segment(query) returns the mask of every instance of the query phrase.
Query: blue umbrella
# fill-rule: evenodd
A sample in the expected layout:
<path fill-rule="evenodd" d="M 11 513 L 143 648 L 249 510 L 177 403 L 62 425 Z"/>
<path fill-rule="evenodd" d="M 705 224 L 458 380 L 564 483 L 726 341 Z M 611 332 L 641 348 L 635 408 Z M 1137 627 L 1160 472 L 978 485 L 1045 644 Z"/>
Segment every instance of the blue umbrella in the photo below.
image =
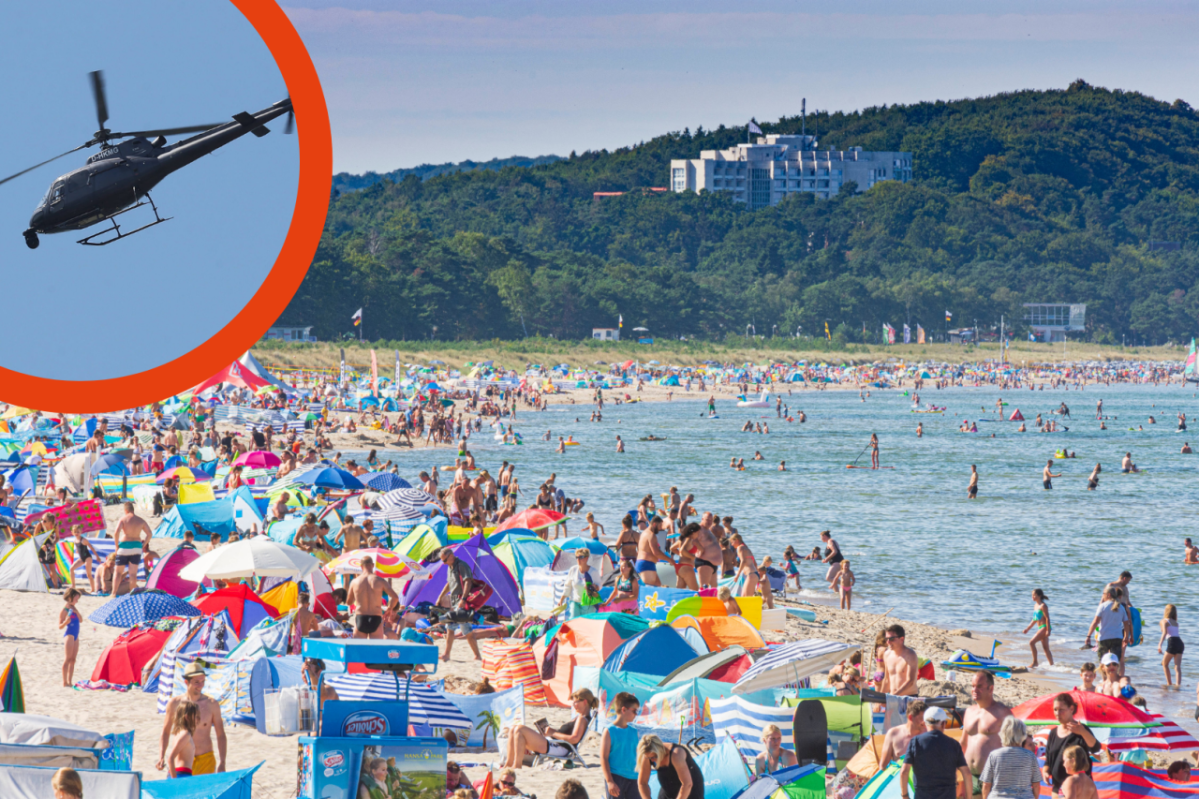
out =
<path fill-rule="evenodd" d="M 15 493 L 20 494 L 36 489 L 36 472 L 31 467 L 25 466 L 21 466 L 9 475 L 8 483 L 10 487 Z"/>
<path fill-rule="evenodd" d="M 390 472 L 373 472 L 362 476 L 358 479 L 369 487 L 377 491 L 387 492 L 400 488 L 412 488 L 411 484 L 407 481 L 395 474 Z"/>
<path fill-rule="evenodd" d="M 122 455 L 114 453 L 109 453 L 100 456 L 93 465 L 91 471 L 91 475 L 95 476 L 102 473 L 108 473 L 118 475 L 129 473 L 127 467 L 125 467 L 125 459 Z"/>
<path fill-rule="evenodd" d="M 110 600 L 88 616 L 90 621 L 109 626 L 128 628 L 149 621 L 153 621 L 170 616 L 183 616 L 192 617 L 202 615 L 201 611 L 182 599 L 158 590 L 149 590 L 127 595 Z"/>
<path fill-rule="evenodd" d="M 331 467 L 324 467 L 310 470 L 297 477 L 295 482 L 302 484 L 326 488 L 348 490 L 362 490 L 366 488 L 358 478 L 343 469 Z"/>

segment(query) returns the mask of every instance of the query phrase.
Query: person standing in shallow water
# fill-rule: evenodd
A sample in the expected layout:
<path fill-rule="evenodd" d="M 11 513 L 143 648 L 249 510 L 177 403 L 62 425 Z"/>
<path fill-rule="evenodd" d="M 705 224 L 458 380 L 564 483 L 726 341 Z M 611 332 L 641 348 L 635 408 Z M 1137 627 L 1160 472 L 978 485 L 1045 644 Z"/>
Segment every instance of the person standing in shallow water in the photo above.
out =
<path fill-rule="evenodd" d="M 976 499 L 978 491 L 978 481 L 979 479 L 976 464 L 971 464 L 971 475 L 968 487 L 968 499 Z"/>
<path fill-rule="evenodd" d="M 1033 590 L 1032 597 L 1035 607 L 1035 612 L 1032 620 L 1023 632 L 1027 634 L 1034 625 L 1038 628 L 1029 643 L 1032 654 L 1032 662 L 1029 668 L 1036 668 L 1038 664 L 1036 645 L 1040 643 L 1044 650 L 1047 661 L 1051 667 L 1054 663 L 1048 644 L 1051 627 L 1047 599 L 1042 589 L 1038 588 Z"/>

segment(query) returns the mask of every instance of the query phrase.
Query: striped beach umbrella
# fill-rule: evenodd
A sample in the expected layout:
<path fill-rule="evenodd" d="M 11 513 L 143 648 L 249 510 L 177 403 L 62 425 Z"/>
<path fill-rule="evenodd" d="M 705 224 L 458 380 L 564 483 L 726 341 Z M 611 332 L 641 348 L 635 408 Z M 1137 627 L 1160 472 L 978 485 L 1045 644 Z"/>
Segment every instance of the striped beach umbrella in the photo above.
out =
<path fill-rule="evenodd" d="M 385 673 L 365 674 L 348 674 L 327 675 L 325 682 L 336 690 L 339 698 L 343 700 L 395 701 L 407 693 L 410 723 L 446 729 L 467 729 L 473 727 L 472 723 L 459 708 L 430 686 L 414 683 L 406 686 L 407 680 L 396 680 L 394 675 Z"/>
<path fill-rule="evenodd" d="M 388 492 L 380 497 L 378 505 L 382 512 L 394 508 L 404 508 L 419 512 L 429 505 L 436 505 L 436 497 L 422 490 L 410 488 L 398 488 Z"/>

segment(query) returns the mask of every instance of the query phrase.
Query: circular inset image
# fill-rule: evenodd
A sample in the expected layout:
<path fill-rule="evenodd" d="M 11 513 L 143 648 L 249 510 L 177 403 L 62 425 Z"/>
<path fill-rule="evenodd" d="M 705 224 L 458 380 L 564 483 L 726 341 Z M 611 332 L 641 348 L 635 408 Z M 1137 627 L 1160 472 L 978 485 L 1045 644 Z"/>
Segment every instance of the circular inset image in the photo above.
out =
<path fill-rule="evenodd" d="M 6 135 L 0 153 L 0 257 L 10 322 L 0 354 L 0 399 L 43 407 L 105 410 L 142 404 L 185 389 L 226 366 L 261 335 L 290 299 L 311 261 L 324 219 L 331 176 L 328 119 L 314 70 L 295 31 L 277 5 L 269 0 L 205 0 L 184 4 L 121 0 L 98 13 L 94 4 L 68 0 L 54 5 L 20 4 L 6 9 L 0 59 L 5 78 Z"/>

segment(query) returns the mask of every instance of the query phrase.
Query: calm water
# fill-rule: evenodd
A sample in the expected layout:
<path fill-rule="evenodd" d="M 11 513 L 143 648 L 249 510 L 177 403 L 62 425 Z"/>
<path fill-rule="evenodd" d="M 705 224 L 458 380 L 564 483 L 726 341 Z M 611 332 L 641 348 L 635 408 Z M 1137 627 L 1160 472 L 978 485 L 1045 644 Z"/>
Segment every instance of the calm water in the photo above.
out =
<path fill-rule="evenodd" d="M 1078 390 L 1000 392 L 991 388 L 923 391 L 921 400 L 949 407 L 945 415 L 912 414 L 910 399 L 897 391 L 876 391 L 863 403 L 854 392 L 797 391 L 784 402 L 808 415 L 806 425 L 776 419 L 773 410 L 737 409 L 733 401 L 717 400 L 719 419 L 707 420 L 701 397 L 679 393 L 674 402 L 606 406 L 603 423 L 588 423 L 591 405 L 553 406 L 543 413 L 519 412 L 516 425 L 526 443 L 519 447 L 498 445 L 487 427 L 470 441 L 480 463 L 495 473 L 504 458 L 515 462 L 527 505 L 540 481 L 554 471 L 567 495 L 582 497 L 611 535 L 619 530 L 619 518 L 648 492 L 657 497 L 676 484 L 682 494 L 695 493 L 697 508 L 732 516 L 759 558 L 769 554 L 778 561 L 787 543 L 802 554 L 820 543 L 818 531 L 831 528 L 856 572 L 855 607 L 928 623 L 995 632 L 1006 643 L 998 654 L 1014 663 L 1027 663 L 1027 637 L 1018 633 L 1032 618 L 1031 588 L 1044 588 L 1054 622 L 1051 642 L 1061 679 L 1072 681 L 1077 665 L 1094 655 L 1078 651 L 1105 584 L 1127 568 L 1134 576 L 1129 592 L 1145 618 L 1144 644 L 1129 651 L 1132 677 L 1155 711 L 1182 718 L 1192 713 L 1199 665 L 1199 601 L 1194 584 L 1199 568 L 1182 566 L 1184 536 L 1197 536 L 1196 507 L 1199 502 L 1199 455 L 1179 454 L 1184 440 L 1199 449 L 1199 418 L 1188 433 L 1175 433 L 1177 411 L 1199 413 L 1194 389 L 1119 386 Z M 1163 605 L 1177 604 L 1184 642 L 1184 690 L 1166 695 L 1156 648 Z M 1064 400 L 1070 407 L 1069 433 L 1016 433 L 1016 423 L 980 423 L 977 435 L 957 432 L 961 419 L 995 419 L 994 406 L 1000 396 L 1032 422 L 1038 412 L 1048 415 Z M 452 451 L 390 454 L 410 480 L 421 469 L 453 462 Z M 895 470 L 846 470 L 867 443 L 872 431 L 881 437 L 882 462 Z M 811 600 L 833 599 L 823 588 L 824 567 L 808 563 L 801 572 Z M 1054 460 L 1054 490 L 1041 488 L 1041 469 L 1058 446 L 1077 452 L 1077 460 Z M 971 462 L 980 468 L 980 499 L 965 499 Z M 745 419 L 770 421 L 769 435 L 738 432 Z M 553 449 L 558 435 L 573 434 L 583 445 L 558 455 Z M 1098 491 L 1087 492 L 1085 479 L 1097 461 L 1104 465 Z M 1144 474 L 1121 475 L 1120 460 L 1127 450 Z M 1094 403 L 1103 400 L 1109 430 L 1098 430 Z M 733 456 L 747 460 L 745 472 L 728 468 Z M 625 439 L 627 453 L 615 453 L 615 435 Z M 649 433 L 669 439 L 664 442 L 638 442 Z M 553 431 L 554 443 L 539 440 L 547 428 Z M 924 438 L 914 435 L 918 421 L 924 424 Z M 766 460 L 750 461 L 756 449 Z M 790 471 L 775 471 L 781 459 Z"/>

